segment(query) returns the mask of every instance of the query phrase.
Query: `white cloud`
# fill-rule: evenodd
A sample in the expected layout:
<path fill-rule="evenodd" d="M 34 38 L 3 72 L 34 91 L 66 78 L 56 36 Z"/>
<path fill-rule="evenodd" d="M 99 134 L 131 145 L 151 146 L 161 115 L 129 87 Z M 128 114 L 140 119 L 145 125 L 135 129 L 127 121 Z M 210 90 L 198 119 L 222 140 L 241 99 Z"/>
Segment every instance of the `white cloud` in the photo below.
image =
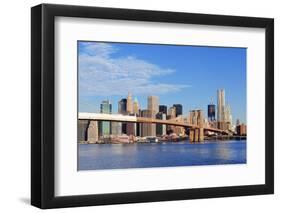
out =
<path fill-rule="evenodd" d="M 171 84 L 157 82 L 153 81 L 153 77 L 173 74 L 176 70 L 162 68 L 155 64 L 131 56 L 115 58 L 111 57 L 111 54 L 119 51 L 111 45 L 104 43 L 94 43 L 88 42 L 83 44 L 83 49 L 82 54 L 79 55 L 79 89 L 80 95 L 99 95 L 103 96 L 116 95 L 126 95 L 129 91 L 136 95 L 144 95 L 155 94 L 153 95 L 165 94 L 171 92 L 177 92 L 189 86 L 187 85 Z"/>

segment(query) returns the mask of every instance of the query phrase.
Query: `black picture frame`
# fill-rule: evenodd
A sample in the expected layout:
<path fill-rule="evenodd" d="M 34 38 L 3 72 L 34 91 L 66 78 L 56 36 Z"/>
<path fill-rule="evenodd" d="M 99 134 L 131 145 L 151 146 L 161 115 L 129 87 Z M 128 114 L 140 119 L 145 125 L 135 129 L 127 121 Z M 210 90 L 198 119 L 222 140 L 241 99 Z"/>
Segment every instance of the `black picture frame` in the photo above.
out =
<path fill-rule="evenodd" d="M 45 209 L 50 208 L 83 206 L 130 203 L 162 201 L 205 198 L 215 198 L 220 197 L 270 194 L 274 193 L 274 20 L 270 18 L 263 18 L 217 15 L 187 13 L 156 11 L 124 9 L 119 9 L 96 7 L 74 6 L 46 4 L 42 4 L 31 8 L 31 124 L 31 204 L 37 207 Z M 153 191 L 121 193 L 63 196 L 57 197 L 54 195 L 55 183 L 54 156 L 55 144 L 55 87 L 54 62 L 55 58 L 54 29 L 54 21 L 57 16 L 69 17 L 94 18 L 137 21 L 190 24 L 245 27 L 260 28 L 264 28 L 266 33 L 265 66 L 266 103 L 265 154 L 265 184 L 259 185 L 231 186 L 208 188 Z"/>

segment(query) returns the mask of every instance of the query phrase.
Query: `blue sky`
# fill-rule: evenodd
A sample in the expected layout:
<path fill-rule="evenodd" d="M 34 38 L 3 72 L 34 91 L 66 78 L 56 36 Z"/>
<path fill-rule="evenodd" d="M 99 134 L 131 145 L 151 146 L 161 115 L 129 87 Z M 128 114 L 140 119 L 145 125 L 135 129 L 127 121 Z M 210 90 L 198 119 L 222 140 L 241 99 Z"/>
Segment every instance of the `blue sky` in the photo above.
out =
<path fill-rule="evenodd" d="M 234 122 L 238 117 L 242 122 L 246 122 L 246 48 L 240 48 L 209 47 L 195 46 L 173 45 L 139 44 L 78 41 L 79 73 L 79 112 L 99 112 L 99 107 L 102 100 L 110 100 L 113 107 L 113 113 L 117 113 L 119 100 L 126 97 L 129 91 L 137 98 L 142 109 L 147 109 L 147 95 L 157 95 L 160 99 L 160 104 L 171 106 L 179 103 L 183 105 L 183 111 L 185 116 L 191 109 L 203 109 L 206 116 L 207 106 L 212 100 L 216 104 L 217 100 L 216 93 L 217 89 L 224 88 L 226 96 L 226 103 L 230 104 Z"/>

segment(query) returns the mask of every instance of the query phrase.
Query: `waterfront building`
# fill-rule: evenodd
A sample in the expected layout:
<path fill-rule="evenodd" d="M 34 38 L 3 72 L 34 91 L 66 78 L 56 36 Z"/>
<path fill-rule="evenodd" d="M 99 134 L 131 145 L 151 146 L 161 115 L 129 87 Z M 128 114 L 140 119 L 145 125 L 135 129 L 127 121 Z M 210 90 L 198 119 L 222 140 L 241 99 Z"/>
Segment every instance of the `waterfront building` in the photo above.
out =
<path fill-rule="evenodd" d="M 147 102 L 148 106 L 147 104 L 147 109 L 148 111 L 147 116 L 150 116 L 150 118 L 155 118 L 157 113 L 158 113 L 159 109 L 159 97 L 157 96 L 148 96 Z M 147 124 L 148 126 L 148 130 L 149 128 L 148 132 L 149 136 L 156 136 L 156 124 Z"/>
<path fill-rule="evenodd" d="M 103 121 L 99 122 L 99 132 L 100 136 L 109 136 L 111 133 L 111 126 L 109 121 Z M 111 114 L 112 112 L 112 104 L 108 101 L 110 100 L 105 100 L 107 101 L 102 101 L 101 105 L 100 106 L 100 113 Z"/>
<path fill-rule="evenodd" d="M 111 134 L 114 135 L 121 135 L 122 133 L 122 123 L 120 122 L 111 122 Z"/>
<path fill-rule="evenodd" d="M 212 103 L 208 105 L 208 121 L 213 122 L 216 120 L 215 117 L 215 113 L 216 109 L 214 103 L 213 105 Z"/>
<path fill-rule="evenodd" d="M 78 120 L 78 142 L 85 141 L 87 141 L 87 129 L 89 125 L 89 121 L 87 120 Z"/>
<path fill-rule="evenodd" d="M 167 115 L 167 106 L 165 105 L 159 105 L 159 112 L 161 112 Z"/>
<path fill-rule="evenodd" d="M 156 136 L 156 126 L 157 125 L 153 124 L 142 123 L 141 126 L 141 135 L 142 137 L 151 136 Z M 155 117 L 150 110 L 142 110 L 141 113 L 141 117 L 151 118 L 155 118 Z"/>
<path fill-rule="evenodd" d="M 173 104 L 173 107 L 175 107 L 175 112 L 177 118 L 179 116 L 182 115 L 183 108 L 181 104 Z"/>
<path fill-rule="evenodd" d="M 156 124 L 156 135 L 159 136 L 166 135 L 166 125 L 160 124 Z M 158 112 L 156 115 L 156 119 L 165 120 L 166 120 L 166 114 L 162 112 Z"/>
<path fill-rule="evenodd" d="M 128 114 L 132 114 L 133 112 L 133 102 L 131 93 L 129 91 L 127 98 L 127 105 L 126 109 L 127 107 L 127 112 Z"/>
<path fill-rule="evenodd" d="M 242 123 L 243 124 L 241 124 L 237 126 L 236 125 L 236 129 L 237 135 L 242 136 L 246 136 L 247 134 L 247 126 L 246 125 Z"/>
<path fill-rule="evenodd" d="M 129 137 L 131 135 L 135 136 L 136 134 L 136 123 L 131 123 L 129 121 L 126 125 L 126 133 Z"/>

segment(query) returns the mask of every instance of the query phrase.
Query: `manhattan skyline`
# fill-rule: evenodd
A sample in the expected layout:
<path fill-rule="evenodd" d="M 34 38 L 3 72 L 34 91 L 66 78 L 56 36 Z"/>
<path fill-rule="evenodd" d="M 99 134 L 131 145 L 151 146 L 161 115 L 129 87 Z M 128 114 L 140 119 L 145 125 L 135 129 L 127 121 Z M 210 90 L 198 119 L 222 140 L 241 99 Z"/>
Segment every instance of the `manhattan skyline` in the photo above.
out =
<path fill-rule="evenodd" d="M 104 100 L 110 100 L 113 104 L 112 112 L 117 113 L 118 101 L 127 96 L 128 92 L 132 93 L 133 97 L 137 97 L 140 107 L 144 110 L 147 106 L 147 96 L 152 95 L 160 96 L 161 104 L 171 106 L 174 104 L 183 104 L 183 114 L 186 115 L 191 110 L 196 108 L 204 110 L 205 116 L 207 111 L 207 105 L 212 101 L 216 105 L 216 92 L 218 88 L 224 88 L 226 91 L 226 101 L 231 107 L 233 118 L 234 120 L 238 119 L 242 122 L 246 122 L 246 48 L 240 48 L 211 47 L 191 46 L 146 44 L 89 42 L 79 41 L 78 46 L 79 62 L 78 66 L 79 70 L 79 111 L 90 112 L 100 112 L 100 103 Z"/>

